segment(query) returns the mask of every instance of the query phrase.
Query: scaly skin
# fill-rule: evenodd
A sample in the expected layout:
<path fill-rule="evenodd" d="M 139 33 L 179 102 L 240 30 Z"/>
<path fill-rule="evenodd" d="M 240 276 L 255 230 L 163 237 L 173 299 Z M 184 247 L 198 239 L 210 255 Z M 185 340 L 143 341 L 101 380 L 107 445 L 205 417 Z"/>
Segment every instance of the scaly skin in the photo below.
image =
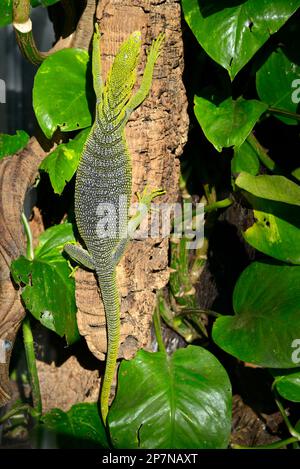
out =
<path fill-rule="evenodd" d="M 131 171 L 131 160 L 127 147 L 124 130 L 129 117 L 133 110 L 141 104 L 150 91 L 154 65 L 159 55 L 163 38 L 162 34 L 152 43 L 140 87 L 136 93 L 131 97 L 132 90 L 136 80 L 136 70 L 140 54 L 141 38 L 140 32 L 135 32 L 120 46 L 104 87 L 101 78 L 100 36 L 97 24 L 93 42 L 93 73 L 94 87 L 97 99 L 96 117 L 82 154 L 76 176 L 75 199 L 75 215 L 79 232 L 86 246 L 87 252 L 77 245 L 66 245 L 65 250 L 73 259 L 96 272 L 106 315 L 108 344 L 106 365 L 101 394 L 101 412 L 104 423 L 106 423 L 110 391 L 115 370 L 120 338 L 120 301 L 116 281 L 116 266 L 123 254 L 129 238 L 128 232 L 132 233 L 141 221 L 142 215 L 139 211 L 132 220 L 128 220 L 128 210 L 131 197 L 132 176 Z M 159 190 L 151 192 L 146 190 L 139 202 L 149 207 L 153 198 L 164 193 Z M 99 236 L 103 216 L 110 227 L 116 222 L 116 232 L 110 233 L 107 237 Z M 114 212 L 105 212 L 106 207 L 112 207 Z"/>

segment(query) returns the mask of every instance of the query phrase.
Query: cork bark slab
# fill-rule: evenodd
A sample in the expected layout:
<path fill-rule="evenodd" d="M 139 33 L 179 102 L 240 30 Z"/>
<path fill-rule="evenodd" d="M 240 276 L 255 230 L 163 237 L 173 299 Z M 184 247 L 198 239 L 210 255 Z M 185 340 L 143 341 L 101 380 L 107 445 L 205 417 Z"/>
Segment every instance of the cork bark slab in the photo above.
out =
<path fill-rule="evenodd" d="M 69 410 L 70 405 L 83 402 L 93 402 L 97 401 L 99 392 L 99 374 L 97 370 L 84 369 L 75 356 L 71 356 L 59 367 L 55 366 L 55 363 L 48 364 L 37 360 L 37 366 L 41 391 L 43 412 L 49 412 L 52 408 L 56 407 L 64 411 Z"/>
<path fill-rule="evenodd" d="M 143 47 L 138 75 L 140 80 L 145 65 L 146 51 L 154 38 L 162 31 L 167 35 L 161 55 L 156 65 L 150 95 L 134 113 L 126 128 L 126 136 L 132 160 L 133 172 L 133 193 L 142 191 L 146 184 L 152 188 L 162 188 L 166 190 L 166 195 L 155 202 L 176 202 L 178 195 L 179 161 L 177 157 L 182 153 L 183 146 L 186 141 L 188 125 L 186 96 L 182 81 L 183 65 L 183 48 L 181 35 L 179 2 L 173 0 L 165 1 L 133 1 L 111 0 L 99 3 L 96 16 L 99 20 L 101 35 L 102 71 L 104 78 L 122 41 L 135 30 L 141 31 Z M 146 345 L 149 341 L 152 316 L 155 305 L 155 291 L 165 286 L 168 280 L 168 241 L 159 237 L 132 241 L 117 269 L 118 286 L 121 298 L 121 343 L 119 357 L 131 358 L 138 349 Z M 107 347 L 105 315 L 99 294 L 95 277 L 92 273 L 79 269 L 76 273 L 76 299 L 78 310 L 77 316 L 79 331 L 85 338 L 91 352 L 99 359 L 104 359 Z"/>

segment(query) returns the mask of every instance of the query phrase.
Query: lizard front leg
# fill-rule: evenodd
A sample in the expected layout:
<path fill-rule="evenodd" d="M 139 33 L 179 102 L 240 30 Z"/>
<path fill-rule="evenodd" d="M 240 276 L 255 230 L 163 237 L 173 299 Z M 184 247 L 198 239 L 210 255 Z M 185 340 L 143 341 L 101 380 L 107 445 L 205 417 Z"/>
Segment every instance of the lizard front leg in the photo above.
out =
<path fill-rule="evenodd" d="M 154 67 L 157 60 L 160 54 L 161 50 L 162 44 L 166 36 L 162 33 L 160 33 L 156 40 L 152 42 L 147 58 L 147 60 L 140 87 L 137 91 L 131 98 L 128 103 L 126 107 L 126 112 L 129 117 L 132 111 L 138 107 L 145 99 L 150 92 L 153 74 Z"/>
<path fill-rule="evenodd" d="M 103 83 L 101 73 L 101 59 L 100 40 L 100 36 L 99 27 L 97 23 L 95 25 L 95 30 L 93 38 L 92 62 L 93 85 L 97 100 L 97 105 L 101 104 L 103 92 Z"/>
<path fill-rule="evenodd" d="M 165 191 L 161 189 L 157 189 L 151 190 L 146 186 L 142 193 L 143 194 L 137 194 L 138 200 L 138 208 L 135 214 L 129 219 L 127 226 L 127 231 L 121 239 L 119 243 L 113 253 L 113 261 L 114 265 L 117 265 L 125 250 L 130 240 L 133 236 L 135 232 L 140 225 L 143 220 L 148 213 L 149 209 L 151 208 L 151 204 L 154 198 L 165 194 Z"/>

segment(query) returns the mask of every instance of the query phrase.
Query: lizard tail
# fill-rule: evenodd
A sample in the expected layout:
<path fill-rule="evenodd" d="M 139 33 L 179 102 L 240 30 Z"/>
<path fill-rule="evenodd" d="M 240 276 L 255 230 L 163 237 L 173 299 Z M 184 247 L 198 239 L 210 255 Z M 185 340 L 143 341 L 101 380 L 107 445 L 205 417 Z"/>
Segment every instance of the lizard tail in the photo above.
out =
<path fill-rule="evenodd" d="M 112 382 L 114 377 L 119 348 L 120 332 L 120 302 L 116 280 L 116 272 L 114 268 L 113 271 L 103 273 L 97 272 L 99 281 L 102 299 L 105 308 L 107 332 L 107 353 L 105 371 L 102 386 L 100 400 L 101 413 L 104 424 L 106 423 L 109 405 L 109 400 Z"/>

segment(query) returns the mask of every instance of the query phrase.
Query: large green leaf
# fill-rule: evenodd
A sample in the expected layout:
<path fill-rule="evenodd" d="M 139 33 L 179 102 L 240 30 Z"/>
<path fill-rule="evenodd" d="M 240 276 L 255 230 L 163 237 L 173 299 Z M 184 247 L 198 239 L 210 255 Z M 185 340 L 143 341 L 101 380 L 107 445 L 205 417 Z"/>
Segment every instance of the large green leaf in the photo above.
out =
<path fill-rule="evenodd" d="M 53 409 L 49 412 L 43 415 L 41 420 L 42 422 L 38 429 L 39 433 L 47 431 L 43 438 L 47 437 L 47 432 L 51 432 L 50 441 L 55 437 L 56 446 L 60 449 L 67 448 L 108 448 L 109 444 L 107 438 L 105 428 L 99 416 L 98 408 L 96 403 L 82 403 L 73 405 L 71 409 L 67 412 L 57 409 Z"/>
<path fill-rule="evenodd" d="M 227 70 L 232 79 L 270 37 L 274 33 L 284 24 L 300 5 L 300 0 L 234 0 L 220 0 L 216 1 L 200 0 L 182 0 L 184 17 L 200 44 L 210 56 Z"/>
<path fill-rule="evenodd" d="M 40 166 L 40 169 L 48 172 L 54 192 L 58 194 L 61 194 L 67 182 L 71 180 L 76 171 L 83 148 L 87 137 L 90 131 L 90 127 L 79 133 L 74 139 L 65 144 L 58 145 L 58 147 L 44 159 Z"/>
<path fill-rule="evenodd" d="M 300 229 L 292 224 L 272 214 L 260 211 L 254 211 L 255 222 L 244 234 L 246 241 L 256 249 L 276 259 L 294 264 L 300 264 Z"/>
<path fill-rule="evenodd" d="M 255 175 L 259 172 L 260 164 L 259 159 L 256 152 L 247 140 L 240 146 L 234 148 L 234 156 L 231 162 L 231 169 L 232 173 L 236 173 L 245 172 Z"/>
<path fill-rule="evenodd" d="M 245 140 L 262 114 L 267 109 L 267 105 L 256 100 L 247 100 L 240 98 L 235 101 L 230 97 L 218 105 L 202 97 L 195 96 L 195 106 L 194 110 L 198 121 L 205 135 L 218 151 L 221 151 L 223 147 L 240 146 Z"/>
<path fill-rule="evenodd" d="M 293 170 L 291 174 L 292 174 L 294 178 L 296 178 L 299 182 L 300 180 L 300 167 L 296 168 L 295 170 Z"/>
<path fill-rule="evenodd" d="M 274 383 L 279 394 L 286 399 L 295 402 L 300 402 L 300 369 L 296 370 L 298 371 L 293 370 L 289 370 L 284 372 L 283 370 L 272 370 L 272 372 L 275 376 L 275 381 Z M 299 344 L 298 349 L 299 351 Z"/>
<path fill-rule="evenodd" d="M 11 267 L 12 275 L 15 281 L 23 287 L 22 292 L 22 298 L 28 310 L 46 327 L 54 331 L 61 336 L 65 335 L 69 345 L 79 339 L 76 318 L 75 287 L 74 278 L 70 277 L 70 270 L 68 262 L 61 253 L 63 246 L 66 242 L 74 242 L 75 240 L 71 224 L 62 224 L 50 228 L 43 233 L 40 238 L 40 245 L 36 248 L 34 259 L 30 260 L 22 256 L 12 262 Z"/>
<path fill-rule="evenodd" d="M 285 54 L 283 50 L 279 48 L 278 50 L 272 53 L 258 71 L 256 77 L 256 85 L 258 94 L 261 99 L 272 107 L 282 109 L 282 110 L 296 113 L 298 107 L 299 99 L 297 95 L 297 88 L 299 93 L 299 87 L 300 66 L 290 60 Z M 296 120 L 286 118 L 279 116 L 275 116 L 289 124 L 297 125 L 298 121 Z"/>
<path fill-rule="evenodd" d="M 63 131 L 69 131 L 89 127 L 92 121 L 89 104 L 92 100 L 92 88 L 88 86 L 91 79 L 88 66 L 89 56 L 86 51 L 79 49 L 64 49 L 48 56 L 39 68 L 35 77 L 33 92 L 33 104 L 35 113 L 40 126 L 47 137 L 51 138 L 56 129 L 59 128 Z"/>
<path fill-rule="evenodd" d="M 222 349 L 240 359 L 261 366 L 276 368 L 290 368 L 298 366 L 292 359 L 293 350 L 292 345 L 295 339 L 300 338 L 300 318 L 299 314 L 300 294 L 300 267 L 255 262 L 250 265 L 241 275 L 235 287 L 233 297 L 234 316 L 225 316 L 218 318 L 214 324 L 212 335 L 214 340 Z"/>
<path fill-rule="evenodd" d="M 248 173 L 242 172 L 237 178 L 235 182 L 237 186 L 257 197 L 261 198 L 285 203 L 300 206 L 300 186 L 283 176 L 271 175 L 273 176 L 265 175 L 254 176 Z"/>
<path fill-rule="evenodd" d="M 5 156 L 10 155 L 12 155 L 26 146 L 29 140 L 29 136 L 25 131 L 21 130 L 17 130 L 15 135 L 4 134 L 0 134 L 0 159 Z"/>
<path fill-rule="evenodd" d="M 110 433 L 114 448 L 226 448 L 229 440 L 231 421 L 231 387 L 226 371 L 214 356 L 203 348 L 196 346 L 189 346 L 185 349 L 178 349 L 171 357 L 162 352 L 152 353 L 140 350 L 134 359 L 121 362 L 117 394 L 108 417 Z"/>

